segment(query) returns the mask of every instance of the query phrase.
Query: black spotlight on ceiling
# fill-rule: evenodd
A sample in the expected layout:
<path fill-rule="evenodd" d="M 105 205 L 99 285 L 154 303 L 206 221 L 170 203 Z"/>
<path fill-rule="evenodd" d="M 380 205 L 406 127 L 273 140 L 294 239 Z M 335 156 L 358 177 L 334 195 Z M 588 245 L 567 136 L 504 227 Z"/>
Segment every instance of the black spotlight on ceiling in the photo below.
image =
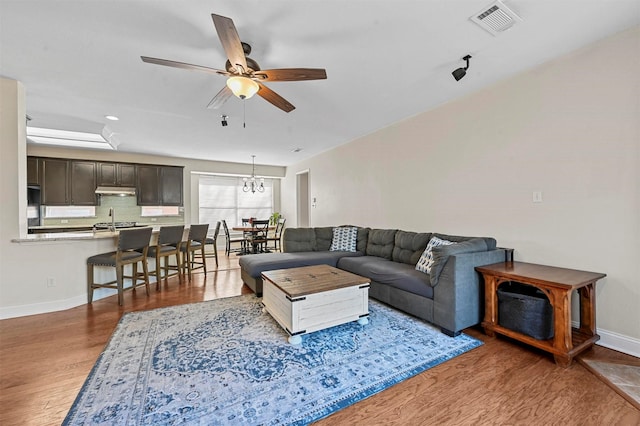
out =
<path fill-rule="evenodd" d="M 464 56 L 466 57 L 461 58 L 466 61 L 466 66 L 463 68 L 459 68 L 452 72 L 452 74 L 456 81 L 458 81 L 463 78 L 466 74 L 466 70 L 468 70 L 469 66 L 469 61 L 472 57 L 469 55 Z"/>
<path fill-rule="evenodd" d="M 225 115 L 222 115 L 221 118 L 222 118 L 221 123 L 222 126 L 224 127 L 228 125 L 227 118 L 229 117 Z"/>

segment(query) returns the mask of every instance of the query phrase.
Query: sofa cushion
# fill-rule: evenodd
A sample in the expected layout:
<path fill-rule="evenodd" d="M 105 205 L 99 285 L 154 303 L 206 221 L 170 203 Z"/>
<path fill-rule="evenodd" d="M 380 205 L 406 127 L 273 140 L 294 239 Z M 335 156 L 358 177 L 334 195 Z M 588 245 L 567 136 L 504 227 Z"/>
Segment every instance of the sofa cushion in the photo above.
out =
<path fill-rule="evenodd" d="M 366 256 L 375 256 L 390 260 L 391 260 L 394 246 L 396 230 L 394 229 L 371 229 L 368 236 L 368 240 L 366 248 Z"/>
<path fill-rule="evenodd" d="M 315 250 L 316 244 L 315 232 L 314 228 L 285 228 L 283 236 L 283 250 L 286 252 L 309 252 Z"/>
<path fill-rule="evenodd" d="M 315 249 L 317 251 L 328 251 L 331 246 L 333 235 L 333 227 L 314 227 L 315 233 L 316 244 Z"/>
<path fill-rule="evenodd" d="M 362 256 L 363 252 L 316 251 L 318 252 L 300 252 L 278 253 L 269 253 L 246 255 L 240 257 L 239 263 L 242 269 L 254 278 L 260 277 L 262 272 L 270 270 L 284 269 L 324 264 L 330 265 L 335 267 L 339 259 L 351 256 Z"/>
<path fill-rule="evenodd" d="M 487 251 L 487 245 L 484 238 L 473 238 L 468 240 L 449 245 L 443 245 L 432 248 L 432 255 L 433 263 L 430 272 L 430 282 L 432 286 L 437 285 L 441 273 L 450 255 L 476 252 Z"/>
<path fill-rule="evenodd" d="M 416 265 L 425 249 L 427 244 L 431 237 L 431 233 L 420 233 L 398 230 L 395 235 L 395 244 L 393 249 L 392 258 L 393 261 L 400 262 L 412 265 Z"/>
<path fill-rule="evenodd" d="M 357 241 L 357 251 L 364 253 L 366 252 L 366 250 L 370 228 L 365 228 L 360 227 L 358 228 Z"/>
<path fill-rule="evenodd" d="M 432 266 L 434 261 L 432 252 L 433 248 L 443 245 L 450 245 L 456 243 L 433 236 L 429 241 L 425 249 L 417 263 L 415 269 L 423 273 L 430 274 Z"/>
<path fill-rule="evenodd" d="M 357 237 L 358 227 L 337 227 L 333 229 L 333 237 L 329 251 L 342 251 L 355 252 L 356 250 Z"/>
<path fill-rule="evenodd" d="M 487 246 L 487 250 L 493 250 L 497 248 L 497 243 L 495 239 L 491 237 L 475 237 L 457 236 L 437 233 L 433 233 L 433 236 L 450 241 L 455 242 L 461 242 L 466 241 L 477 238 L 482 238 L 485 242 Z"/>
<path fill-rule="evenodd" d="M 391 286 L 408 292 L 433 299 L 433 288 L 430 284 L 428 275 L 415 270 L 413 265 L 391 261 L 375 256 L 361 256 L 359 257 L 347 257 L 341 258 L 338 262 L 338 268 L 366 277 L 378 283 Z"/>

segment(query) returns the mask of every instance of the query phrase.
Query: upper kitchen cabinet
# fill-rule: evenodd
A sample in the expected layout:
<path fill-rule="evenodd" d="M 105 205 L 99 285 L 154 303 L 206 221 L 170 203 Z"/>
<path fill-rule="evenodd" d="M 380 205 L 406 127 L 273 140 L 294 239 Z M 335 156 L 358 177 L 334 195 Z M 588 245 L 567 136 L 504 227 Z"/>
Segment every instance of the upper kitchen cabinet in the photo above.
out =
<path fill-rule="evenodd" d="M 183 206 L 183 167 L 172 167 L 164 166 L 160 168 L 161 197 L 161 201 L 163 206 Z"/>
<path fill-rule="evenodd" d="M 69 180 L 70 170 L 69 165 L 69 161 L 61 159 L 52 159 L 47 158 L 40 161 L 42 177 L 41 181 L 42 193 L 42 204 L 51 206 L 56 205 L 69 205 L 70 201 Z"/>
<path fill-rule="evenodd" d="M 155 206 L 160 205 L 159 178 L 159 167 L 150 165 L 137 165 L 137 183 L 136 187 L 137 193 L 137 204 L 140 205 Z"/>
<path fill-rule="evenodd" d="M 183 167 L 146 165 L 137 165 L 137 197 L 138 205 L 145 206 L 182 206 L 183 202 Z"/>
<path fill-rule="evenodd" d="M 136 164 L 118 163 L 109 163 L 99 162 L 97 165 L 97 186 L 104 186 L 135 187 L 136 185 Z"/>
<path fill-rule="evenodd" d="M 38 163 L 41 176 L 40 180 L 42 191 L 42 204 L 51 206 L 62 205 L 96 205 L 96 197 L 95 193 L 96 185 L 96 163 L 92 161 L 87 161 L 71 160 L 51 158 L 41 158 Z"/>
<path fill-rule="evenodd" d="M 38 157 L 27 157 L 27 185 L 40 185 L 41 181 L 40 180 L 40 165 Z"/>
<path fill-rule="evenodd" d="M 92 161 L 81 161 L 71 160 L 71 179 L 70 183 L 71 199 L 70 205 L 96 205 L 96 196 L 95 192 L 96 188 L 96 163 Z"/>

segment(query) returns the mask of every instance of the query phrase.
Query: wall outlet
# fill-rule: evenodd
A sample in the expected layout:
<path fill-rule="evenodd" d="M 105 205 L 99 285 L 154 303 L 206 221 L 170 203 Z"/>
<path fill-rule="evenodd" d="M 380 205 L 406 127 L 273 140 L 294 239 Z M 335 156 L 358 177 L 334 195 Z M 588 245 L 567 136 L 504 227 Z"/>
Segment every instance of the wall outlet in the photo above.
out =
<path fill-rule="evenodd" d="M 47 287 L 50 288 L 54 287 L 56 286 L 56 282 L 54 278 L 47 278 L 46 283 Z"/>
<path fill-rule="evenodd" d="M 534 191 L 532 197 L 532 201 L 535 203 L 540 203 L 543 201 L 542 192 L 540 191 Z"/>
<path fill-rule="evenodd" d="M 62 219 L 61 222 L 61 224 L 67 224 L 69 221 L 66 219 Z"/>
<path fill-rule="evenodd" d="M 151 223 L 152 222 L 156 222 L 157 220 L 157 218 L 150 218 Z"/>

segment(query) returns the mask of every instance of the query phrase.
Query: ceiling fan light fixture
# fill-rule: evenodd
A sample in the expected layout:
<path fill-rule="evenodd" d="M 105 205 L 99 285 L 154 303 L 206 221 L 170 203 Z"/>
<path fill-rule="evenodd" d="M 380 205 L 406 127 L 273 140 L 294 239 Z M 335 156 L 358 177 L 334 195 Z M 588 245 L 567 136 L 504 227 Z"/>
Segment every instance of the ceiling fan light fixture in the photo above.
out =
<path fill-rule="evenodd" d="M 236 96 L 241 99 L 247 99 L 251 98 L 254 94 L 258 92 L 259 86 L 256 82 L 246 77 L 238 76 L 233 76 L 228 79 L 226 83 L 229 88 L 233 93 Z"/>

